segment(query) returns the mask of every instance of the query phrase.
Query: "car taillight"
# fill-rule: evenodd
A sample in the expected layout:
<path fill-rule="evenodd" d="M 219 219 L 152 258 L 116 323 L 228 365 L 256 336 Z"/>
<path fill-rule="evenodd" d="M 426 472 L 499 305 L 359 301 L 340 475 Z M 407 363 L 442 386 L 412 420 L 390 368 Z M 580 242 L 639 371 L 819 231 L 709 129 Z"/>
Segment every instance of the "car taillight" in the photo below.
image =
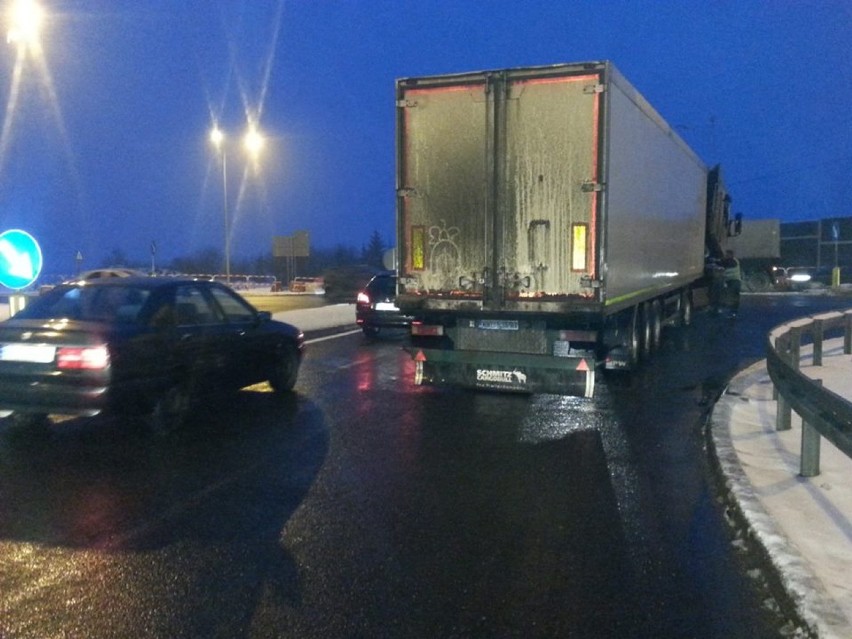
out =
<path fill-rule="evenodd" d="M 362 291 L 360 292 L 359 292 L 356 299 L 356 303 L 365 304 L 370 304 L 370 300 L 369 296 L 366 292 Z"/>
<path fill-rule="evenodd" d="M 57 368 L 69 370 L 94 370 L 106 368 L 109 364 L 109 351 L 105 344 L 96 346 L 82 347 L 62 347 L 57 350 L 56 360 Z"/>

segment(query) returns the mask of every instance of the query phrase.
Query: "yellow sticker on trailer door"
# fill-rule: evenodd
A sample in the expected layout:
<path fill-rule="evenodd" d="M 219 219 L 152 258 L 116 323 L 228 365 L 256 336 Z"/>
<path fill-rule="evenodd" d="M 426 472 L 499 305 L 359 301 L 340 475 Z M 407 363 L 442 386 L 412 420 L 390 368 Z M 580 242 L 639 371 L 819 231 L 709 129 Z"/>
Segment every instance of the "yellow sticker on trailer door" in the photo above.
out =
<path fill-rule="evenodd" d="M 587 271 L 587 247 L 588 225 L 584 223 L 576 223 L 572 225 L 572 258 L 572 271 Z"/>

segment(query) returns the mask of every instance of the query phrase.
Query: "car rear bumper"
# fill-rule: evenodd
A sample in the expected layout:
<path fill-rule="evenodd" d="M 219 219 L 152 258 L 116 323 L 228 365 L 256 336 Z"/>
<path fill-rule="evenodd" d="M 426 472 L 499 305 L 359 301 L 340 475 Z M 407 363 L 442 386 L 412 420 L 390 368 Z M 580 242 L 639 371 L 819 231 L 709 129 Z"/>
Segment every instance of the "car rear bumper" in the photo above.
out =
<path fill-rule="evenodd" d="M 106 409 L 109 404 L 109 394 L 107 385 L 73 385 L 62 383 L 56 383 L 50 380 L 15 379 L 0 378 L 0 410 L 28 413 L 47 413 L 82 416 L 94 416 Z"/>
<path fill-rule="evenodd" d="M 412 321 L 411 317 L 398 312 L 386 311 L 381 311 L 356 309 L 356 323 L 360 326 L 384 328 L 406 328 L 410 326 Z"/>

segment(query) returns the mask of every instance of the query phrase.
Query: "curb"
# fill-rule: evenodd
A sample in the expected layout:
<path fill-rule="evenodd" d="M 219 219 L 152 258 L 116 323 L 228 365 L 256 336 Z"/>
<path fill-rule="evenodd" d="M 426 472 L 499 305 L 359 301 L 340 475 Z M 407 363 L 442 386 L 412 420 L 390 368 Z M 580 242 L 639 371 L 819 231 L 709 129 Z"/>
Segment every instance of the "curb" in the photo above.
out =
<path fill-rule="evenodd" d="M 805 559 L 764 508 L 742 466 L 731 438 L 730 426 L 738 404 L 766 400 L 772 388 L 764 360 L 740 372 L 733 378 L 712 409 L 708 422 L 708 443 L 722 477 L 726 501 L 734 507 L 727 510 L 735 516 L 773 568 L 790 608 L 807 628 L 806 633 L 826 639 L 842 639 L 850 637 L 850 622 L 816 576 Z M 770 409 L 774 416 L 774 404 Z"/>

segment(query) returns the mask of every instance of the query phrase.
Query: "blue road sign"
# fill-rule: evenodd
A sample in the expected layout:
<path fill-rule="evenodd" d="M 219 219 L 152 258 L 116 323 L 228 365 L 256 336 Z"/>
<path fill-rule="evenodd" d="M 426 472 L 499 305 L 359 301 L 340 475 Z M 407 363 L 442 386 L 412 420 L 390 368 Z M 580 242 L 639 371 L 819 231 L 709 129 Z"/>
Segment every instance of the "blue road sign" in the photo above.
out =
<path fill-rule="evenodd" d="M 13 229 L 0 233 L 0 285 L 16 290 L 24 288 L 32 284 L 37 278 L 43 265 L 41 249 L 35 239 L 25 231 Z"/>

